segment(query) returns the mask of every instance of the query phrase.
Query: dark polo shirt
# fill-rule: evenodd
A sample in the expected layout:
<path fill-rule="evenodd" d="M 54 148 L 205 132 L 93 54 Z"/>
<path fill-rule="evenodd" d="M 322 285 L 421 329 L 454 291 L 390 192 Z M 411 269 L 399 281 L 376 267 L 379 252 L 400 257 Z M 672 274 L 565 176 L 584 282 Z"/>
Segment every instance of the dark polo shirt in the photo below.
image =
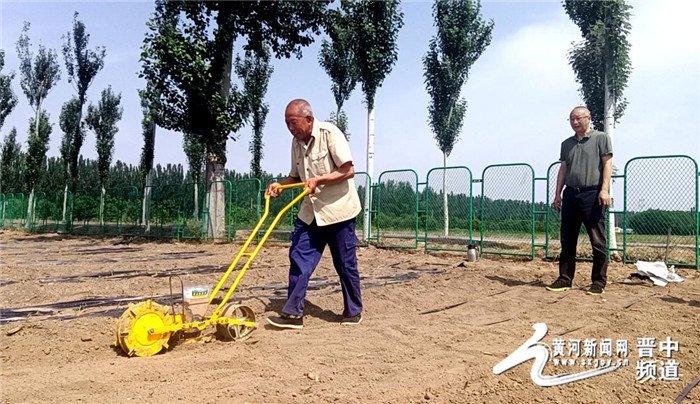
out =
<path fill-rule="evenodd" d="M 561 143 L 560 161 L 566 162 L 567 168 L 565 183 L 566 187 L 586 187 L 599 186 L 602 184 L 603 172 L 603 163 L 601 157 L 608 154 L 612 155 L 612 144 L 610 138 L 607 134 L 595 130 L 590 132 L 579 141 L 575 135 L 568 138 Z"/>

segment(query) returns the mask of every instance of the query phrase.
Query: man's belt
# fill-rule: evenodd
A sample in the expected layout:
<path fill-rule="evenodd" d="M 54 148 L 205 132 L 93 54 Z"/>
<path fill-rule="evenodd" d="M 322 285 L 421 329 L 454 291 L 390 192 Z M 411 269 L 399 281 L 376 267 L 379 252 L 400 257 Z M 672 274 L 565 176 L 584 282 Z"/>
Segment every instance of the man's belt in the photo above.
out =
<path fill-rule="evenodd" d="M 596 186 L 576 187 L 571 187 L 567 185 L 566 188 L 571 190 L 571 192 L 578 193 L 590 191 L 595 190 L 600 190 L 601 186 Z"/>

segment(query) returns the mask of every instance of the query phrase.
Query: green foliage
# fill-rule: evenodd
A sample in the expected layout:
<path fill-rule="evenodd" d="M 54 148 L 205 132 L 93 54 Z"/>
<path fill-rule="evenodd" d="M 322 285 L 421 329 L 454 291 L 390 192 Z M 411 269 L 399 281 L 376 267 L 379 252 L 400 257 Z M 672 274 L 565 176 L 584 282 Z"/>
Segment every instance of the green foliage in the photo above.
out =
<path fill-rule="evenodd" d="M 86 121 L 87 126 L 96 133 L 96 146 L 98 157 L 98 168 L 100 184 L 104 185 L 107 181 L 112 158 L 114 143 L 114 136 L 118 132 L 117 123 L 122 118 L 121 98 L 121 94 L 114 94 L 110 86 L 102 91 L 100 100 L 97 106 L 90 105 L 87 112 Z"/>
<path fill-rule="evenodd" d="M 267 91 L 269 80 L 273 72 L 273 68 L 270 63 L 270 50 L 264 45 L 258 45 L 255 50 L 245 52 L 245 59 L 236 58 L 235 66 L 236 74 L 243 80 L 244 88 L 244 96 L 251 111 L 252 121 L 253 137 L 249 146 L 249 150 L 252 154 L 250 167 L 254 177 L 259 177 L 262 171 L 261 166 L 261 160 L 263 156 L 263 144 L 262 140 L 266 117 L 269 111 L 268 105 L 264 102 L 264 98 Z"/>
<path fill-rule="evenodd" d="M 351 27 L 353 34 L 353 51 L 358 71 L 358 78 L 362 85 L 366 103 L 369 110 L 374 109 L 374 101 L 377 90 L 386 76 L 390 73 L 398 57 L 397 39 L 399 30 L 403 25 L 403 14 L 399 9 L 400 0 L 388 0 L 384 1 L 362 0 L 354 1 L 342 0 L 341 7 L 351 22 Z"/>
<path fill-rule="evenodd" d="M 460 92 L 468 77 L 470 68 L 490 43 L 493 21 L 487 22 L 482 19 L 480 14 L 481 6 L 479 1 L 465 0 L 452 1 L 438 0 L 433 5 L 433 15 L 438 34 L 430 40 L 428 52 L 423 59 L 425 84 L 431 99 L 429 107 L 430 123 L 439 147 L 445 156 L 449 156 L 459 135 L 467 105 L 466 100 L 460 98 Z"/>
<path fill-rule="evenodd" d="M 193 135 L 205 148 L 210 156 L 223 165 L 226 160 L 226 141 L 230 133 L 238 131 L 249 114 L 249 106 L 245 97 L 230 81 L 233 61 L 233 43 L 238 38 L 248 39 L 247 49 L 251 50 L 260 44 L 269 46 L 273 54 L 279 57 L 301 56 L 301 47 L 311 43 L 325 14 L 326 2 L 251 2 L 201 1 L 179 2 L 158 0 L 154 15 L 149 21 L 141 57 L 143 67 L 140 76 L 153 84 L 157 98 L 152 101 L 161 115 L 164 127 Z"/>
<path fill-rule="evenodd" d="M 69 83 L 73 84 L 77 94 L 77 98 L 73 98 L 64 105 L 67 114 L 64 122 L 62 110 L 61 125 L 64 135 L 62 140 L 61 155 L 66 162 L 66 169 L 69 174 L 71 190 L 75 191 L 77 176 L 77 165 L 85 134 L 82 121 L 83 107 L 86 101 L 86 92 L 97 74 L 103 67 L 106 54 L 104 47 L 88 48 L 90 36 L 86 31 L 84 23 L 78 19 L 78 12 L 74 13 L 72 30 L 66 33 L 63 37 L 64 42 L 62 48 Z"/>
<path fill-rule="evenodd" d="M 10 132 L 5 135 L 0 156 L 0 193 L 7 193 L 22 192 L 24 189 L 22 181 L 22 164 L 23 158 L 20 144 L 16 141 L 17 132 L 15 127 Z"/>
<path fill-rule="evenodd" d="M 348 131 L 348 125 L 349 127 L 348 119 L 346 113 L 342 110 L 340 110 L 336 113 L 331 113 L 329 118 L 329 122 L 333 123 L 337 128 L 341 130 L 347 141 L 350 137 L 350 133 Z"/>
<path fill-rule="evenodd" d="M 614 117 L 616 121 L 623 115 L 626 104 L 623 94 L 631 71 L 631 64 L 629 54 L 630 44 L 627 38 L 631 28 L 629 21 L 631 6 L 624 0 L 565 0 L 563 4 L 567 14 L 579 26 L 584 40 L 573 47 L 569 54 L 569 61 L 577 76 L 577 80 L 581 87 L 581 93 L 590 112 L 592 122 L 597 129 L 602 130 L 604 119 L 605 83 L 607 82 L 610 94 L 615 101 Z"/>
<path fill-rule="evenodd" d="M 20 63 L 21 86 L 31 106 L 35 112 L 35 116 L 30 120 L 31 126 L 29 132 L 26 159 L 26 166 L 24 174 L 26 185 L 31 192 L 43 169 L 49 138 L 52 128 L 48 121 L 48 116 L 42 109 L 42 103 L 50 90 L 58 81 L 60 77 L 60 72 L 55 51 L 39 46 L 36 56 L 30 51 L 30 41 L 28 35 L 30 24 L 26 21 L 16 47 Z"/>
<path fill-rule="evenodd" d="M 326 31 L 330 37 L 330 42 L 323 40 L 319 56 L 319 62 L 331 79 L 333 84 L 331 88 L 334 96 L 337 108 L 336 115 L 340 115 L 340 112 L 345 101 L 347 101 L 356 85 L 359 73 L 354 54 L 354 34 L 351 23 L 350 16 L 345 13 L 341 10 L 330 10 L 326 26 Z"/>
<path fill-rule="evenodd" d="M 193 136 L 189 134 L 185 134 L 183 138 L 183 146 L 188 162 L 189 170 L 189 174 L 195 183 L 199 183 L 202 177 L 202 173 L 205 155 L 205 151 L 203 145 Z"/>
<path fill-rule="evenodd" d="M 141 154 L 139 167 L 144 185 L 148 175 L 153 167 L 155 140 L 156 127 L 158 119 L 157 111 L 151 101 L 158 97 L 153 94 L 153 86 L 148 83 L 145 89 L 139 90 L 139 94 L 143 115 L 141 124 L 144 143 Z"/>
<path fill-rule="evenodd" d="M 687 211 L 646 210 L 642 212 L 631 214 L 629 220 L 629 227 L 637 234 L 650 235 L 665 235 L 669 233 L 672 235 L 693 235 L 695 231 L 695 212 Z"/>
<path fill-rule="evenodd" d="M 88 45 L 90 36 L 86 31 L 84 23 L 77 18 L 79 14 L 75 11 L 74 15 L 72 31 L 67 32 L 63 37 L 64 41 L 62 52 L 64 57 L 69 83 L 73 84 L 78 94 L 81 108 L 85 100 L 85 95 L 96 74 L 103 68 L 106 52 L 104 47 L 97 47 L 94 49 L 88 49 Z"/>
<path fill-rule="evenodd" d="M 81 120 L 81 109 L 82 107 L 78 98 L 74 97 L 63 104 L 59 118 L 59 126 L 63 132 L 63 136 L 60 149 L 60 154 L 61 158 L 66 164 L 65 170 L 71 178 L 74 165 L 70 164 L 73 158 L 77 159 L 75 136 L 76 131 L 79 131 L 80 145 L 82 145 L 82 140 L 84 137 L 84 129 Z"/>
<path fill-rule="evenodd" d="M 40 45 L 36 56 L 30 51 L 30 41 L 28 35 L 30 24 L 25 21 L 22 33 L 17 43 L 17 51 L 20 62 L 21 87 L 27 98 L 31 107 L 36 111 L 40 110 L 40 105 L 43 101 L 52 87 L 58 82 L 60 75 L 56 52 L 51 49 L 47 49 Z"/>
<path fill-rule="evenodd" d="M 53 196 L 60 195 L 61 204 L 62 206 L 63 190 L 59 184 L 63 184 L 67 178 L 63 165 L 64 165 L 64 161 L 60 158 L 54 157 L 48 157 L 46 160 L 45 169 L 35 185 L 36 191 L 44 194 L 47 196 Z"/>
<path fill-rule="evenodd" d="M 26 158 L 26 165 L 24 173 L 24 179 L 28 190 L 32 190 L 43 172 L 48 146 L 49 137 L 52 131 L 52 126 L 49 122 L 49 118 L 46 112 L 42 110 L 39 115 L 38 130 L 34 130 L 37 126 L 34 117 L 30 118 L 29 127 L 28 144 Z"/>
<path fill-rule="evenodd" d="M 9 74 L 1 74 L 5 64 L 4 57 L 5 55 L 4 50 L 0 50 L 0 127 L 1 129 L 6 118 L 16 105 L 17 103 L 17 98 L 14 94 L 11 87 L 11 83 L 14 78 L 14 73 L 10 72 Z"/>

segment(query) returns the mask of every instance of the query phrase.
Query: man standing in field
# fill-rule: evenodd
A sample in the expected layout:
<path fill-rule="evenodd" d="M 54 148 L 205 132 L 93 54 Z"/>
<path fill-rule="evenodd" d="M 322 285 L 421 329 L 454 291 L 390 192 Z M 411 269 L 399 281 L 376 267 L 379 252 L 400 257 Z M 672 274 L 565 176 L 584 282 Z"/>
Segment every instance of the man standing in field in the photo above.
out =
<path fill-rule="evenodd" d="M 304 302 L 309 279 L 320 260 L 326 244 L 330 249 L 335 269 L 339 275 L 344 303 L 342 324 L 353 325 L 362 321 L 362 304 L 356 254 L 355 218 L 362 209 L 354 181 L 354 168 L 349 144 L 340 130 L 332 124 L 314 119 L 310 103 L 301 99 L 290 101 L 285 111 L 286 125 L 293 136 L 291 156 L 291 169 L 287 179 L 268 185 L 267 192 L 272 197 L 279 195 L 279 185 L 304 182 L 310 193 L 303 201 L 291 235 L 289 281 L 287 300 L 280 316 L 266 318 L 274 327 L 300 329 L 303 325 Z"/>
<path fill-rule="evenodd" d="M 592 129 L 590 125 L 590 112 L 585 106 L 579 106 L 570 111 L 569 122 L 575 134 L 562 142 L 560 156 L 561 165 L 558 174 L 553 208 L 561 213 L 561 250 L 559 262 L 559 277 L 550 285 L 545 288 L 551 291 L 565 291 L 571 288 L 575 271 L 577 243 L 581 224 L 586 227 L 593 250 L 593 261 L 591 277 L 591 285 L 587 293 L 595 295 L 602 294 L 606 285 L 608 260 L 605 230 L 605 210 L 612 202 L 609 194 L 612 170 L 612 144 L 608 135 Z"/>

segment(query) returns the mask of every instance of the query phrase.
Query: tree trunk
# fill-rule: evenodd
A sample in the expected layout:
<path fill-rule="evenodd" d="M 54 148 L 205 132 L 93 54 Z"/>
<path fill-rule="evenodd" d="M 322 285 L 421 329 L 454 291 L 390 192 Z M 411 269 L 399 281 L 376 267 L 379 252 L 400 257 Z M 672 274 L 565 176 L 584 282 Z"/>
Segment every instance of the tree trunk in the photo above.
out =
<path fill-rule="evenodd" d="M 150 204 L 152 188 L 152 173 L 150 170 L 146 176 L 146 183 L 144 188 L 142 204 L 142 215 L 141 222 L 142 226 L 145 226 L 145 232 L 148 233 L 150 232 Z"/>
<path fill-rule="evenodd" d="M 105 190 L 104 186 L 101 187 L 100 202 L 99 214 L 100 220 L 100 227 L 104 227 L 105 223 L 104 218 L 104 210 L 105 198 L 106 190 Z"/>
<path fill-rule="evenodd" d="M 27 207 L 27 213 L 26 217 L 25 228 L 29 230 L 32 228 L 34 220 L 34 205 L 35 191 L 34 187 L 32 187 L 29 195 Z"/>
<path fill-rule="evenodd" d="M 609 74 L 609 69 L 606 63 L 606 70 L 604 82 L 604 131 L 610 138 L 612 143 L 614 143 L 615 122 L 614 117 L 614 113 L 616 101 L 610 92 L 608 84 Z M 614 250 L 611 255 L 616 259 L 620 259 L 620 254 L 615 250 L 617 247 L 617 243 L 615 229 L 615 217 L 614 213 L 610 212 L 608 214 L 607 228 L 608 238 L 608 248 Z M 610 198 L 613 198 L 612 180 L 611 179 L 610 190 Z M 614 210 L 611 206 L 610 210 Z"/>
<path fill-rule="evenodd" d="M 192 214 L 192 218 L 194 219 L 198 219 L 199 217 L 199 193 L 198 184 L 199 186 L 198 180 L 195 180 L 194 184 L 194 193 L 193 191 L 194 197 L 194 201 L 193 199 L 194 204 L 194 208 Z"/>
<path fill-rule="evenodd" d="M 365 241 L 369 238 L 371 229 L 370 223 L 371 195 L 371 186 L 374 175 L 374 154 L 375 132 L 375 111 L 373 107 L 372 109 L 368 111 L 367 125 L 368 129 L 367 138 L 367 156 L 366 171 L 370 179 L 368 182 L 365 194 L 364 213 L 364 226 L 363 230 L 364 232 L 363 237 Z"/>
<path fill-rule="evenodd" d="M 252 173 L 255 178 L 261 178 L 261 164 L 262 130 L 262 121 L 258 111 L 253 113 L 253 151 L 252 156 L 253 160 L 251 165 Z"/>
<path fill-rule="evenodd" d="M 30 197 L 28 201 L 26 223 L 25 225 L 28 230 L 32 226 L 34 219 L 34 184 L 29 184 L 31 187 Z M 39 98 L 37 108 L 35 114 L 35 130 L 34 134 L 38 139 L 39 129 L 39 122 L 42 102 Z"/>
<path fill-rule="evenodd" d="M 81 134 L 80 128 L 80 124 L 82 120 L 82 109 L 85 102 L 85 93 L 79 93 L 78 96 L 80 108 L 79 110 L 77 122 L 73 136 L 73 142 L 72 153 L 69 158 L 70 172 L 70 191 L 75 195 L 77 186 L 78 166 L 78 160 L 83 139 L 80 138 Z"/>
<path fill-rule="evenodd" d="M 62 221 L 66 224 L 67 210 L 68 188 L 68 180 L 67 180 L 64 187 L 63 199 L 62 210 Z"/>
<path fill-rule="evenodd" d="M 206 220 L 206 233 L 208 237 L 219 239 L 226 237 L 225 208 L 226 203 L 224 179 L 224 170 L 226 143 L 226 136 L 221 139 L 214 133 L 209 133 L 205 137 L 215 144 L 221 142 L 213 149 L 207 144 L 206 151 L 206 172 L 205 179 L 207 188 L 205 206 L 208 213 Z M 218 84 L 218 92 L 223 100 L 228 100 L 231 87 L 231 73 L 233 62 L 233 47 L 236 35 L 235 28 L 235 8 L 237 7 L 235 2 L 222 2 L 216 18 L 218 29 L 214 40 L 218 43 L 217 48 L 221 50 L 214 59 L 210 70 L 213 74 L 212 81 Z M 214 128 L 213 124 L 210 128 Z"/>
<path fill-rule="evenodd" d="M 208 190 L 206 201 L 206 206 L 208 214 L 206 220 L 207 236 L 211 238 L 218 239 L 225 238 L 226 234 L 225 218 L 225 207 L 226 201 L 225 194 L 224 173 L 224 167 L 213 154 L 207 153 L 206 170 L 206 182 Z"/>
<path fill-rule="evenodd" d="M 448 197 L 448 193 L 446 181 L 446 167 L 447 167 L 446 163 L 447 157 L 445 153 L 443 153 L 443 182 L 442 186 L 443 192 L 443 202 L 444 224 L 444 236 L 449 236 L 449 216 Z"/>

